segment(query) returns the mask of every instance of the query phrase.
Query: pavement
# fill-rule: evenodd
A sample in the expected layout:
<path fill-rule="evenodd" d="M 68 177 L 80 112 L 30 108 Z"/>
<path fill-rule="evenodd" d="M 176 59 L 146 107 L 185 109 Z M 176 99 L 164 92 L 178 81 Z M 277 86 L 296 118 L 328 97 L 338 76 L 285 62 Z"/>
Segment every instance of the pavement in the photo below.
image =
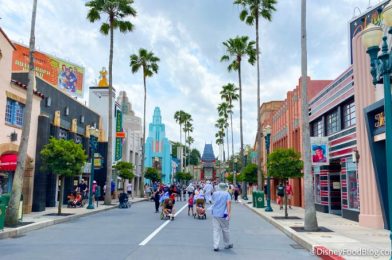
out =
<path fill-rule="evenodd" d="M 360 226 L 358 222 L 348 220 L 336 215 L 317 212 L 317 218 L 319 227 L 326 227 L 334 232 L 297 232 L 290 227 L 303 227 L 304 209 L 299 207 L 292 207 L 292 209 L 288 209 L 288 215 L 292 217 L 297 217 L 300 219 L 275 219 L 274 216 L 284 216 L 284 209 L 281 211 L 276 203 L 271 203 L 274 212 L 265 212 L 265 208 L 253 208 L 250 195 L 248 201 L 241 201 L 241 203 L 259 215 L 268 222 L 280 230 L 299 244 L 311 252 L 316 252 L 321 258 L 326 259 L 389 259 L 389 255 L 391 251 L 391 243 L 389 237 L 389 231 L 382 229 L 373 229 Z"/>
<path fill-rule="evenodd" d="M 116 208 L 118 207 L 118 200 L 112 200 L 112 205 L 104 205 L 103 201 L 99 201 L 98 208 L 96 202 L 94 205 L 95 209 L 87 209 L 87 203 L 84 207 L 72 208 L 67 208 L 67 206 L 63 206 L 62 210 L 62 214 L 67 214 L 67 216 L 59 216 L 53 215 L 49 216 L 48 214 L 57 214 L 59 208 L 55 207 L 47 207 L 45 211 L 39 212 L 34 212 L 27 214 L 23 215 L 22 222 L 23 225 L 15 228 L 11 228 L 5 227 L 4 230 L 0 230 L 0 239 L 15 237 L 21 236 L 27 232 L 34 230 L 44 228 L 53 225 L 73 220 L 77 218 L 94 214 Z M 146 198 L 135 198 L 130 200 L 132 204 L 135 203 L 147 200 Z"/>
<path fill-rule="evenodd" d="M 167 221 L 159 219 L 159 214 L 154 213 L 154 203 L 149 201 L 140 202 L 127 209 L 115 209 L 73 220 L 43 229 L 32 231 L 22 236 L 1 240 L 0 245 L 0 259 L 27 259 L 31 260 L 40 259 L 92 259 L 96 260 L 105 259 L 134 259 L 143 260 L 173 258 L 190 259 L 223 259 L 227 260 L 236 259 L 302 259 L 318 259 L 270 224 L 239 203 L 233 203 L 232 214 L 230 223 L 231 241 L 235 246 L 231 249 L 224 249 L 221 243 L 219 252 L 214 252 L 212 246 L 212 226 L 211 215 L 207 212 L 207 220 L 195 219 L 187 214 L 187 206 L 185 202 L 176 202 L 175 207 L 178 213 L 174 221 Z"/>

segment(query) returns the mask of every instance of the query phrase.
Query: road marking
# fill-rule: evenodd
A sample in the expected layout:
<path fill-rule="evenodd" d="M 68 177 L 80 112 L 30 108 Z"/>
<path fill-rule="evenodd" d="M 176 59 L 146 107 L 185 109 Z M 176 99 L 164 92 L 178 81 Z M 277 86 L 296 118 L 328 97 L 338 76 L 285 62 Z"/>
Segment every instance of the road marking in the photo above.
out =
<path fill-rule="evenodd" d="M 164 227 L 170 223 L 170 220 L 167 220 L 160 226 L 155 230 L 145 239 L 139 244 L 139 246 L 143 246 L 145 245 L 161 231 Z M 189 205 L 185 204 L 175 215 L 175 217 L 185 209 Z"/>

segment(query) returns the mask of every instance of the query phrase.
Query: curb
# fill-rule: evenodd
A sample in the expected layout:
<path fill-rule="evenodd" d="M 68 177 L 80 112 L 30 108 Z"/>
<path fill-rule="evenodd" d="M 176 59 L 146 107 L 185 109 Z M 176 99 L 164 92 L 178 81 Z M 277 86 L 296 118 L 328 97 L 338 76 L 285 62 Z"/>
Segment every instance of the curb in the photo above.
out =
<path fill-rule="evenodd" d="M 40 229 L 54 225 L 66 222 L 87 216 L 103 212 L 116 208 L 118 208 L 118 205 L 112 205 L 114 206 L 109 206 L 103 209 L 99 210 L 92 211 L 86 212 L 82 214 L 77 214 L 63 217 L 56 219 L 45 220 L 45 221 L 34 223 L 24 226 L 16 228 L 12 230 L 0 232 L 0 240 L 3 239 L 15 237 L 20 236 L 26 233 L 31 231 Z M 147 201 L 147 197 L 142 199 L 134 202 L 131 204 L 138 203 L 143 201 Z"/>
<path fill-rule="evenodd" d="M 303 238 L 289 228 L 283 226 L 279 224 L 279 222 L 272 219 L 260 213 L 254 208 L 250 205 L 241 201 L 241 205 L 242 204 L 255 213 L 261 217 L 269 223 L 278 229 L 291 239 L 296 242 L 307 250 L 311 253 L 320 258 L 326 260 L 344 260 L 345 258 L 333 254 L 332 251 L 323 246 L 314 244 L 310 241 L 304 238 Z"/>

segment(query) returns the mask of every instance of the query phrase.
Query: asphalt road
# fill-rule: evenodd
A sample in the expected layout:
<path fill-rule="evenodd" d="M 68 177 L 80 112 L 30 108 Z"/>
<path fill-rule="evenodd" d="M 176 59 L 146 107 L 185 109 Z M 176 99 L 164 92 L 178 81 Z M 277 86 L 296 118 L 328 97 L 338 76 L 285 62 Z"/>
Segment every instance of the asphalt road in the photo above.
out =
<path fill-rule="evenodd" d="M 0 240 L 0 259 L 54 259 L 58 260 L 65 259 L 97 259 L 133 259 L 137 260 L 150 259 L 250 259 L 317 259 L 304 249 L 296 249 L 292 246 L 297 244 L 271 225 L 242 205 L 233 203 L 231 226 L 231 239 L 235 248 L 227 250 L 222 249 L 218 252 L 212 251 L 212 224 L 210 215 L 204 220 L 195 219 L 187 215 L 187 209 L 178 214 L 174 221 L 164 221 L 159 219 L 159 214 L 154 213 L 154 202 L 142 202 L 134 205 L 129 209 L 116 209 L 77 219 L 73 221 L 30 232 L 22 237 Z M 184 206 L 184 202 L 177 202 L 176 207 L 177 211 Z"/>

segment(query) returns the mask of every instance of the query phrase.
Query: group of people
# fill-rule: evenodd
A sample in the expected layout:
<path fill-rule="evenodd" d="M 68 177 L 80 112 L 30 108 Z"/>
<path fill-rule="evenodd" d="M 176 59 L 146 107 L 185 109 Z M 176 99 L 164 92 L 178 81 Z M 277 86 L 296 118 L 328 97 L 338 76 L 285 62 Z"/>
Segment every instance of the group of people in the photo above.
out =
<path fill-rule="evenodd" d="M 283 209 L 283 205 L 285 198 L 286 195 L 287 197 L 287 204 L 290 209 L 291 209 L 291 202 L 294 195 L 293 189 L 291 183 L 290 185 L 289 181 L 286 181 L 284 186 L 283 183 L 284 182 L 280 182 L 278 186 L 276 187 L 277 203 L 280 207 L 281 211 Z M 264 193 L 266 197 L 268 192 L 267 188 L 267 184 L 265 184 L 264 187 Z"/>

